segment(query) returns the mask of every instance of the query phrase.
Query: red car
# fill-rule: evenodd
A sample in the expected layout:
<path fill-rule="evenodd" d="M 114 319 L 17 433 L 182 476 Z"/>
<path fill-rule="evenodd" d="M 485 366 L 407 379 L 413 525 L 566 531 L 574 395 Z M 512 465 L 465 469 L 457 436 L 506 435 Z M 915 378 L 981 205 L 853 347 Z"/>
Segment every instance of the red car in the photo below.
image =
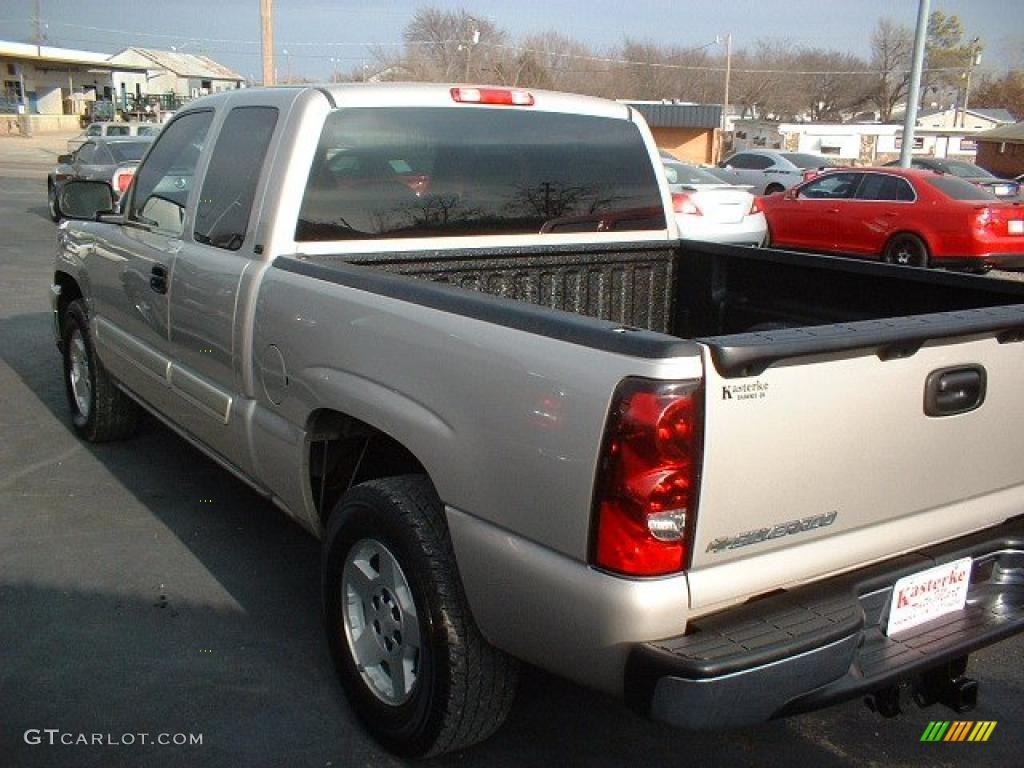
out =
<path fill-rule="evenodd" d="M 848 169 L 826 172 L 783 193 L 774 194 L 762 199 L 771 245 L 876 259 L 903 265 L 947 267 L 982 272 L 991 268 L 1024 269 L 1024 206 L 1019 202 L 1000 201 L 991 193 L 958 177 L 931 171 L 887 167 Z"/>

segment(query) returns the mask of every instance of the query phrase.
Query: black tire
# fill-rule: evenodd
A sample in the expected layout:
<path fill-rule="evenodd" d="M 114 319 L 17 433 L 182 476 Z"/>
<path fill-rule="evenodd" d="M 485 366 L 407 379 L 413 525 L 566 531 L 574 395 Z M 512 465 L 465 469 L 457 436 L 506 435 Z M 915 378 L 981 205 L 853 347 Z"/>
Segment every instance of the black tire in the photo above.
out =
<path fill-rule="evenodd" d="M 60 208 L 56 186 L 51 179 L 48 183 L 48 212 L 52 221 L 59 222 L 62 215 Z"/>
<path fill-rule="evenodd" d="M 70 303 L 62 316 L 61 330 L 64 380 L 74 428 L 81 437 L 90 442 L 106 442 L 127 438 L 135 431 L 140 407 L 115 385 L 96 354 L 84 303 L 80 298 Z"/>
<path fill-rule="evenodd" d="M 488 644 L 473 621 L 458 574 L 441 502 L 426 476 L 408 475 L 365 482 L 351 489 L 339 501 L 329 519 L 323 545 L 322 574 L 322 603 L 328 643 L 344 690 L 363 726 L 386 748 L 401 756 L 424 757 L 461 749 L 489 737 L 505 721 L 516 693 L 518 662 Z M 389 597 L 387 572 L 396 573 L 408 589 Z M 393 648 L 388 639 L 409 644 L 413 623 L 419 638 L 416 648 Z M 402 689 L 390 669 L 399 667 L 395 660 L 412 670 L 401 673 Z M 374 551 L 380 571 L 374 571 Z M 397 571 L 385 563 L 397 562 Z M 361 654 L 361 667 L 354 658 Z"/>
<path fill-rule="evenodd" d="M 778 192 L 784 191 L 785 188 L 781 185 L 776 183 L 773 183 L 766 186 L 764 194 L 767 196 Z"/>
<path fill-rule="evenodd" d="M 886 263 L 926 268 L 930 265 L 930 256 L 926 245 L 920 237 L 910 233 L 899 233 L 891 238 L 884 249 L 882 257 Z"/>

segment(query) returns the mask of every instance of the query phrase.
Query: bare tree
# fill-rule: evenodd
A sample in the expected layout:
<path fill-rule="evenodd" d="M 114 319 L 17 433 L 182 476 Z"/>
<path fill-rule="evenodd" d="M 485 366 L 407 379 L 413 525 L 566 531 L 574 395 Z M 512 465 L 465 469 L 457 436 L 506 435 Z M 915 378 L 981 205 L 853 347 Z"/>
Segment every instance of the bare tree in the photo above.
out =
<path fill-rule="evenodd" d="M 880 122 L 887 122 L 891 120 L 895 106 L 906 99 L 909 86 L 913 47 L 913 35 L 911 29 L 888 18 L 879 19 L 872 35 L 871 46 L 872 50 L 871 67 L 877 73 L 874 85 L 870 93 L 869 100 L 878 109 Z"/>

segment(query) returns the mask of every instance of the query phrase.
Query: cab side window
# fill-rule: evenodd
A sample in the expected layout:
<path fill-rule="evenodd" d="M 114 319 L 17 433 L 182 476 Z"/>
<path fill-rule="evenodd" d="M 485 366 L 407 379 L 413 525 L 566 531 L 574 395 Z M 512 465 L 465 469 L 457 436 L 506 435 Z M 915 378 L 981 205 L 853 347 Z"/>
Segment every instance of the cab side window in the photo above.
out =
<path fill-rule="evenodd" d="M 145 161 L 139 168 L 134 179 L 132 199 L 127 214 L 129 220 L 179 236 L 183 233 L 184 215 L 196 168 L 213 116 L 212 111 L 200 111 L 185 114 L 168 124 L 150 151 Z"/>
<path fill-rule="evenodd" d="M 271 107 L 239 107 L 230 111 L 220 131 L 203 184 L 196 213 L 194 238 L 197 242 L 231 250 L 238 250 L 244 242 L 256 188 L 278 117 L 278 109 Z"/>
<path fill-rule="evenodd" d="M 86 135 L 91 137 L 98 136 L 102 135 L 102 126 L 95 124 L 89 126 L 86 132 Z"/>

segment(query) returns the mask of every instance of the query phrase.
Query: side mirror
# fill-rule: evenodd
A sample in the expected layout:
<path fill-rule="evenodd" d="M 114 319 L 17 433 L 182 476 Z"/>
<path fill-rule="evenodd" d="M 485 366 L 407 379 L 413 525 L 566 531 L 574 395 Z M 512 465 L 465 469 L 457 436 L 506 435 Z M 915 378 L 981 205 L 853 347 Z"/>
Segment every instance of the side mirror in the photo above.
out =
<path fill-rule="evenodd" d="M 732 167 L 731 165 L 723 161 L 719 163 L 717 167 L 724 169 L 731 169 Z"/>
<path fill-rule="evenodd" d="M 113 190 L 108 183 L 100 181 L 72 181 L 64 185 L 59 195 L 59 204 L 64 217 L 70 219 L 95 221 L 100 214 L 111 213 L 115 210 Z"/>
<path fill-rule="evenodd" d="M 794 187 L 786 190 L 785 195 L 785 199 L 790 199 L 788 200 L 796 199 L 797 195 L 797 189 Z"/>
<path fill-rule="evenodd" d="M 71 164 L 74 162 L 74 158 L 73 154 L 62 154 L 57 157 L 57 164 Z"/>

